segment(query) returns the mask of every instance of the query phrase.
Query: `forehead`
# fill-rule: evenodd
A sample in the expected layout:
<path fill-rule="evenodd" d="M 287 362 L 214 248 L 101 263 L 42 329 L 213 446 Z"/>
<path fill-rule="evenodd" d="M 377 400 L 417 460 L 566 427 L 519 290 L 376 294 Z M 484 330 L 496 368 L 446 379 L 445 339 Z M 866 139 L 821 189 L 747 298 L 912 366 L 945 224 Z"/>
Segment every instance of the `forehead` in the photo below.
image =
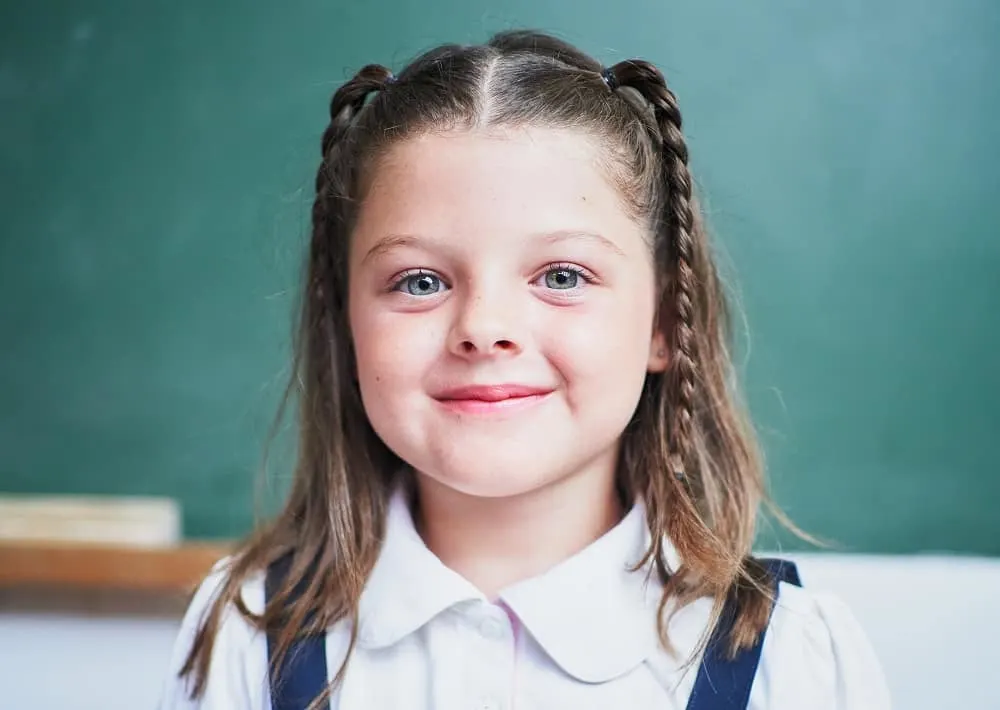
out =
<path fill-rule="evenodd" d="M 390 147 L 374 167 L 355 230 L 356 239 L 377 238 L 387 233 L 428 233 L 437 235 L 528 234 L 570 229 L 593 231 L 609 236 L 639 230 L 611 179 L 606 158 L 596 139 L 585 133 L 565 129 L 523 128 L 514 130 L 466 131 L 421 134 Z"/>

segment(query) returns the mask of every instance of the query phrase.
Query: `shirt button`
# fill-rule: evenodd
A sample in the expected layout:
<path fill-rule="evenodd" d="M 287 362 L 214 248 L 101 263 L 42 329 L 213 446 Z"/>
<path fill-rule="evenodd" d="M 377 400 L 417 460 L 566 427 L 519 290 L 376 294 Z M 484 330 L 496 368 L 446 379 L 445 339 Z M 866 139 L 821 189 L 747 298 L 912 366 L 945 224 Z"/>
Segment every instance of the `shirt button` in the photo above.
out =
<path fill-rule="evenodd" d="M 480 632 L 484 637 L 495 640 L 503 638 L 505 634 L 505 630 L 504 626 L 498 619 L 488 618 L 481 622 L 479 628 Z M 483 710 L 488 710 L 485 704 Z"/>
<path fill-rule="evenodd" d="M 477 710 L 501 710 L 502 705 L 498 700 L 494 699 L 484 699 L 478 707 Z"/>

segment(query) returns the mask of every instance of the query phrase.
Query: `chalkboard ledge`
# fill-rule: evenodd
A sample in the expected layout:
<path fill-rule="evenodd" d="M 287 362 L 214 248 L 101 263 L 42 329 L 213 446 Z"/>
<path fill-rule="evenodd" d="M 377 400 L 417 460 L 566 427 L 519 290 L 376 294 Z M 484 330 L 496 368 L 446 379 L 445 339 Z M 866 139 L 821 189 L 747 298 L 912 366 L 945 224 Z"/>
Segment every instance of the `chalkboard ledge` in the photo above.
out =
<path fill-rule="evenodd" d="M 101 545 L 2 541 L 0 545 L 0 588 L 39 587 L 115 590 L 157 593 L 186 593 L 191 591 L 218 560 L 228 554 L 231 546 L 225 542 L 192 542 L 173 547 L 149 548 Z"/>

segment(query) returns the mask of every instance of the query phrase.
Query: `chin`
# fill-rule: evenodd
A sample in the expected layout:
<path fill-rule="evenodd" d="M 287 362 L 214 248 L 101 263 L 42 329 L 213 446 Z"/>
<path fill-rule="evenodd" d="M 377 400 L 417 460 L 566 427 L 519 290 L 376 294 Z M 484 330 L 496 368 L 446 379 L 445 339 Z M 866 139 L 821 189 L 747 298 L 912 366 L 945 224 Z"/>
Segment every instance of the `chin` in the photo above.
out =
<path fill-rule="evenodd" d="M 417 469 L 425 477 L 457 493 L 478 498 L 511 498 L 530 494 L 573 477 L 575 472 L 581 472 L 589 469 L 592 474 L 598 472 L 587 466 L 587 461 L 574 461 L 568 456 L 565 448 L 556 446 L 538 447 L 508 445 L 505 451 L 496 451 L 495 443 L 492 454 L 482 447 L 471 447 L 467 450 L 448 452 L 448 456 L 438 458 Z M 557 451 L 564 455 L 556 456 Z"/>
<path fill-rule="evenodd" d="M 459 479 L 437 475 L 431 476 L 420 474 L 426 478 L 431 478 L 437 486 L 444 487 L 453 492 L 469 498 L 501 500 L 506 499 L 511 499 L 530 494 L 544 487 L 544 483 L 511 481 L 507 480 L 471 480 L 467 477 Z"/>
<path fill-rule="evenodd" d="M 446 461 L 438 461 L 422 467 L 416 467 L 420 476 L 430 479 L 438 485 L 470 497 L 487 498 L 508 498 L 528 494 L 564 478 L 566 473 L 553 466 L 539 465 L 537 458 L 529 462 L 522 456 L 484 457 L 480 452 L 470 452 L 468 457 L 451 457 Z"/>

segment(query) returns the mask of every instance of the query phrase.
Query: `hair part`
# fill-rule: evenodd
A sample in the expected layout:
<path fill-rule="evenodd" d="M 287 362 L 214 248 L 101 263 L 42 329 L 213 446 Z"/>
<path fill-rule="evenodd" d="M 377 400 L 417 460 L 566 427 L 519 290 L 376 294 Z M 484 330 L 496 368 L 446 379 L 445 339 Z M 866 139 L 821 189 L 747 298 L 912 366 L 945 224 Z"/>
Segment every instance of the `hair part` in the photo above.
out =
<path fill-rule="evenodd" d="M 322 631 L 339 620 L 352 620 L 351 648 L 333 684 L 342 677 L 356 641 L 358 601 L 382 545 L 388 497 L 402 463 L 373 432 L 361 404 L 347 314 L 347 267 L 351 233 L 367 188 L 390 146 L 426 132 L 531 127 L 574 129 L 601 140 L 605 171 L 630 214 L 647 225 L 657 274 L 659 328 L 668 338 L 672 359 L 665 374 L 648 374 L 634 417 L 623 435 L 619 475 L 622 490 L 644 499 L 653 541 L 639 567 L 652 563 L 664 582 L 659 618 L 660 638 L 667 649 L 668 607 L 674 612 L 698 597 L 713 597 L 717 619 L 727 599 L 735 596 L 741 604 L 728 645 L 731 654 L 754 643 L 767 625 L 774 589 L 764 567 L 750 556 L 758 510 L 765 497 L 762 469 L 755 439 L 738 397 L 729 350 L 729 322 L 724 294 L 695 196 L 677 99 L 655 65 L 634 59 L 607 68 L 567 43 L 543 34 L 522 31 L 498 34 L 482 46 L 441 45 L 416 59 L 396 76 L 383 66 L 368 65 L 335 92 L 321 141 L 306 278 L 294 342 L 294 364 L 282 406 L 295 396 L 298 404 L 299 448 L 291 491 L 279 515 L 242 543 L 229 560 L 223 583 L 197 633 L 180 675 L 192 677 L 192 696 L 204 692 L 214 643 L 225 609 L 231 604 L 255 627 L 278 633 L 277 663 L 300 634 Z M 241 600 L 242 584 L 286 555 L 292 563 L 285 584 L 260 615 L 252 613 Z M 663 539 L 668 536 L 683 561 L 679 569 L 669 569 Z"/>

